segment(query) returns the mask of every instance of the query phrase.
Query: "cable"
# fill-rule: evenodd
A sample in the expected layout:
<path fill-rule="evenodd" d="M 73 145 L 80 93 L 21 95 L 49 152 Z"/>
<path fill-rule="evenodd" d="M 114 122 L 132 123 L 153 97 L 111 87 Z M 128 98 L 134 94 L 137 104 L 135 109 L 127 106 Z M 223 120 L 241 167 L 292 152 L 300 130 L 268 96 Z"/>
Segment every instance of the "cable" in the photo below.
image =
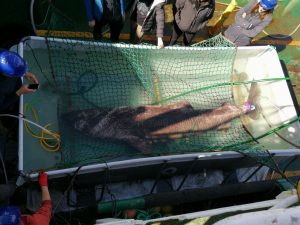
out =
<path fill-rule="evenodd" d="M 30 49 L 33 57 L 36 63 L 44 78 L 46 79 L 50 86 L 51 87 L 53 88 L 54 86 L 54 84 L 50 82 L 49 78 L 48 78 L 42 68 L 42 67 L 39 62 L 36 55 L 35 54 L 34 50 L 31 45 L 27 42 L 26 43 L 26 47 L 27 45 Z"/>
<path fill-rule="evenodd" d="M 282 176 L 282 178 L 289 182 L 295 189 L 297 185 L 296 183 L 295 183 L 287 176 L 285 174 L 280 168 L 279 166 L 272 155 L 268 149 L 267 152 L 271 160 L 273 161 L 274 165 L 276 168 L 273 169 L 276 170 L 277 173 Z"/>
<path fill-rule="evenodd" d="M 59 135 L 54 133 L 46 128 L 46 127 L 50 125 L 48 124 L 44 127 L 43 127 L 40 125 L 36 123 L 21 116 L 19 116 L 8 114 L 0 114 L 0 117 L 13 117 L 19 119 L 21 119 L 26 122 L 36 126 L 42 130 L 42 134 L 41 139 L 44 141 L 48 139 L 44 136 L 46 134 L 54 137 L 52 138 L 50 139 L 54 139 L 57 140 L 60 145 L 60 137 Z M 37 139 L 40 136 L 36 136 Z M 28 126 L 27 124 L 26 126 Z M 46 145 L 47 147 L 47 144 Z"/>
<path fill-rule="evenodd" d="M 74 173 L 72 177 L 68 186 L 62 195 L 62 196 L 58 201 L 56 205 L 53 210 L 53 213 L 51 217 L 54 217 L 54 213 L 57 209 L 63 199 L 63 198 L 67 198 L 64 193 L 68 193 L 72 188 L 76 177 L 83 166 L 83 164 L 81 167 L 80 165 Z M 116 200 L 115 196 L 111 193 L 106 184 L 105 184 L 108 194 L 110 194 L 111 198 L 112 201 L 114 206 L 113 205 L 114 210 L 113 208 L 114 213 L 116 210 Z M 100 160 L 103 161 L 105 163 L 107 168 L 106 173 L 106 180 L 108 177 L 109 182 L 111 182 L 110 179 L 109 171 L 109 167 L 106 161 L 104 160 Z"/>
<path fill-rule="evenodd" d="M 136 219 L 139 220 L 148 220 L 153 219 L 160 218 L 162 217 L 161 213 L 157 212 L 150 212 L 149 210 L 145 211 L 145 210 L 136 209 L 137 214 Z"/>
<path fill-rule="evenodd" d="M 39 24 L 35 24 L 35 26 L 43 26 L 41 25 L 45 24 L 47 18 L 51 7 L 50 3 L 47 8 L 47 10 L 45 14 L 44 20 Z"/>
<path fill-rule="evenodd" d="M 300 27 L 300 22 L 298 25 L 290 34 L 286 35 L 280 34 L 277 36 L 278 35 L 274 35 L 267 33 L 264 29 L 263 32 L 264 34 L 268 35 L 268 36 L 273 38 L 276 39 L 284 39 L 292 36 L 297 32 Z"/>
<path fill-rule="evenodd" d="M 13 117 L 19 119 L 21 119 L 29 123 L 38 127 L 43 130 L 48 131 L 46 132 L 50 133 L 52 132 L 47 129 L 32 121 L 24 118 L 24 117 L 14 115 L 10 114 L 0 114 L 0 117 Z"/>
<path fill-rule="evenodd" d="M 37 31 L 34 20 L 33 14 L 33 10 L 34 2 L 36 0 L 31 0 L 30 5 L 30 17 L 33 30 L 35 34 L 36 35 L 37 35 Z"/>
<path fill-rule="evenodd" d="M 33 11 L 34 5 L 35 0 L 31 0 L 30 3 L 30 19 L 32 27 L 33 30 L 36 36 L 38 36 L 38 34 L 36 26 L 40 26 L 44 24 L 48 16 L 49 11 L 51 4 L 50 6 L 50 2 L 49 1 L 49 5 L 47 9 L 46 14 L 42 23 L 37 25 L 35 23 L 34 19 L 34 15 Z"/>
<path fill-rule="evenodd" d="M 82 167 L 83 166 L 79 166 L 74 173 L 67 188 L 66 187 L 65 193 L 69 192 L 73 186 L 75 179 L 77 176 L 79 172 Z M 52 211 L 53 213 L 51 217 L 52 217 L 55 212 L 65 196 L 64 193 L 63 193 L 62 197 L 58 200 L 56 205 L 53 209 Z"/>
<path fill-rule="evenodd" d="M 264 165 L 262 164 L 256 168 L 247 178 L 242 181 L 242 183 L 245 183 L 251 179 Z"/>
<path fill-rule="evenodd" d="M 284 167 L 282 171 L 285 173 L 288 168 L 292 163 L 298 159 L 299 155 L 294 155 L 292 159 L 293 160 L 289 160 L 291 161 L 287 163 Z"/>
<path fill-rule="evenodd" d="M 1 151 L 0 152 L 0 158 L 3 169 L 3 171 L 5 179 L 6 184 L 8 184 L 8 180 L 7 173 L 5 165 Z"/>
<path fill-rule="evenodd" d="M 105 179 L 102 185 L 100 197 L 100 198 L 96 201 L 100 203 L 103 199 L 105 189 L 110 196 L 112 204 L 112 214 L 113 218 L 116 218 L 118 216 L 117 209 L 117 200 L 115 196 L 111 191 L 107 183 L 111 183 L 110 172 L 108 163 L 105 160 L 101 159 L 102 162 L 106 165 L 105 174 Z"/>
<path fill-rule="evenodd" d="M 49 130 L 46 133 L 44 129 L 49 127 L 52 124 L 48 124 L 43 127 L 42 131 L 40 136 L 38 135 L 29 127 L 27 122 L 25 120 L 24 122 L 24 126 L 27 132 L 34 138 L 40 139 L 39 140 L 41 145 L 46 151 L 53 152 L 59 151 L 61 146 L 60 141 L 60 135 Z M 26 103 L 24 107 L 24 116 L 29 108 L 30 109 L 34 118 L 37 123 L 38 121 L 38 116 L 35 110 L 27 103 Z M 52 142 L 55 141 L 53 144 L 48 142 Z M 47 137 L 47 135 L 49 136 L 51 137 Z"/>
<path fill-rule="evenodd" d="M 60 219 L 63 223 L 63 224 L 67 225 L 71 225 L 71 223 L 69 223 L 67 219 L 64 218 L 64 216 L 60 215 L 58 213 L 52 216 L 54 217 L 52 217 L 55 221 L 55 217 L 56 218 Z"/>

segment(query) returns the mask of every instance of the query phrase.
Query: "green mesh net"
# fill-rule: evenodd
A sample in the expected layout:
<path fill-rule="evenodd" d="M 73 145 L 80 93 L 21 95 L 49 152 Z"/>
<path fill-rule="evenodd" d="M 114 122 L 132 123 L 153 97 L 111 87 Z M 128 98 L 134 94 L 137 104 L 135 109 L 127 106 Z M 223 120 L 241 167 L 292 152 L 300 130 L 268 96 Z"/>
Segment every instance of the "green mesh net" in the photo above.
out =
<path fill-rule="evenodd" d="M 70 32 L 64 36 L 63 30 L 77 27 L 74 23 L 59 12 L 54 10 L 49 21 L 49 27 L 46 38 L 52 77 L 48 78 L 61 98 L 58 106 L 59 128 L 61 136 L 63 160 L 59 166 L 64 167 L 77 166 L 107 160 L 115 160 L 148 156 L 127 143 L 116 139 L 95 138 L 76 131 L 65 124 L 61 116 L 69 112 L 88 109 L 115 109 L 119 107 L 162 106 L 179 102 L 188 102 L 195 110 L 204 111 L 216 109 L 226 103 L 234 104 L 232 89 L 232 85 L 224 85 L 232 82 L 233 63 L 236 55 L 236 47 L 220 35 L 196 44 L 191 48 L 177 47 L 158 49 L 152 45 L 147 44 L 133 45 L 123 43 L 117 44 L 112 44 L 99 41 L 93 41 L 91 33 L 83 30 L 79 32 Z M 272 160 L 264 147 L 259 144 L 245 129 L 242 120 L 238 117 L 230 121 L 231 125 L 226 130 L 210 129 L 203 132 L 193 132 L 193 127 L 188 128 L 192 132 L 187 132 L 174 138 L 155 138 L 147 142 L 151 147 L 150 156 L 181 154 L 197 152 L 222 151 L 232 150 L 256 158 L 259 162 L 275 168 Z"/>

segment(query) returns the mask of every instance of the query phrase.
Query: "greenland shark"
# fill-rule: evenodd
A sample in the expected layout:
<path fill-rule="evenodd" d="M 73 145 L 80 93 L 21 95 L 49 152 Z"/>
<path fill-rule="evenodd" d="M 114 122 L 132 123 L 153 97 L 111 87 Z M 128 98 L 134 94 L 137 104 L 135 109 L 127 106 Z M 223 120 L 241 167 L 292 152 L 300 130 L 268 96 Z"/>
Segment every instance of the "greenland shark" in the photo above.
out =
<path fill-rule="evenodd" d="M 221 106 L 212 110 L 202 110 L 194 109 L 189 102 L 182 101 L 171 104 L 165 105 L 149 105 L 134 107 L 125 106 L 125 107 L 87 109 L 84 110 L 72 111 L 61 116 L 67 125 L 87 136 L 104 139 L 113 139 L 126 142 L 134 148 L 146 154 L 151 154 L 151 141 L 159 139 L 173 139 L 182 137 L 185 134 L 196 133 L 202 133 L 208 130 L 215 129 L 222 129 L 232 120 L 245 114 L 249 114 L 255 111 L 255 105 L 248 101 L 243 105 L 239 107 L 230 103 L 225 103 Z"/>

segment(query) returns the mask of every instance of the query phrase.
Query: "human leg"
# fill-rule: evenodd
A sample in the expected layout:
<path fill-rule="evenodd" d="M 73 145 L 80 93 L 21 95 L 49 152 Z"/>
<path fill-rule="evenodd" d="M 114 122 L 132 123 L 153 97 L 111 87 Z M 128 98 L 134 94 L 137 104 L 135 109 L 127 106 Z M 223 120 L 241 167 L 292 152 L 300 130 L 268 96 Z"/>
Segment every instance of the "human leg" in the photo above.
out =
<path fill-rule="evenodd" d="M 104 25 L 102 21 L 95 21 L 95 25 L 93 29 L 93 37 L 95 40 L 99 40 L 102 39 L 102 29 L 103 25 Z"/>
<path fill-rule="evenodd" d="M 174 45 L 177 41 L 178 39 L 181 35 L 183 33 L 179 28 L 176 23 L 176 21 L 174 21 L 173 24 L 172 30 L 172 34 L 169 45 Z"/>
<path fill-rule="evenodd" d="M 196 33 L 189 33 L 185 32 L 184 35 L 183 41 L 185 46 L 190 46 L 191 43 L 193 38 L 194 38 L 195 34 Z"/>
<path fill-rule="evenodd" d="M 136 33 L 137 25 L 137 15 L 136 8 L 132 13 L 130 19 L 130 43 L 136 43 L 137 41 Z"/>
<path fill-rule="evenodd" d="M 110 28 L 110 39 L 112 42 L 116 42 L 119 41 L 119 37 L 122 29 L 124 25 L 123 20 L 114 20 L 116 21 L 111 21 L 109 22 Z"/>
<path fill-rule="evenodd" d="M 11 139 L 16 141 L 18 138 L 18 126 L 19 122 L 17 118 L 13 117 L 1 117 L 0 120 L 3 128 L 6 128 L 2 131 L 5 133 L 6 133 L 6 137 L 9 139 Z M 4 111 L 1 111 L 0 114 L 7 114 L 15 116 L 18 116 L 19 114 L 19 101 L 16 101 L 12 107 Z"/>
<path fill-rule="evenodd" d="M 143 28 L 143 24 L 146 17 L 143 13 L 142 15 L 138 10 L 137 13 L 137 25 L 136 32 L 137 42 L 140 43 L 143 39 L 144 33 Z"/>

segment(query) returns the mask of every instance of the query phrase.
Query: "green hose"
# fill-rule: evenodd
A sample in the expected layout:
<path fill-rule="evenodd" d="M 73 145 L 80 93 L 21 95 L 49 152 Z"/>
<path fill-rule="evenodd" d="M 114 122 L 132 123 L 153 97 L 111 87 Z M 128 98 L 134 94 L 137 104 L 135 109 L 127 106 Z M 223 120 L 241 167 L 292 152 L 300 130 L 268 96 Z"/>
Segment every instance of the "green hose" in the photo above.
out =
<path fill-rule="evenodd" d="M 97 207 L 98 213 L 103 214 L 109 213 L 115 210 L 115 211 L 119 211 L 127 209 L 143 209 L 145 206 L 145 199 L 142 197 L 137 197 L 135 198 L 127 199 L 114 201 L 104 202 L 100 202 Z"/>

